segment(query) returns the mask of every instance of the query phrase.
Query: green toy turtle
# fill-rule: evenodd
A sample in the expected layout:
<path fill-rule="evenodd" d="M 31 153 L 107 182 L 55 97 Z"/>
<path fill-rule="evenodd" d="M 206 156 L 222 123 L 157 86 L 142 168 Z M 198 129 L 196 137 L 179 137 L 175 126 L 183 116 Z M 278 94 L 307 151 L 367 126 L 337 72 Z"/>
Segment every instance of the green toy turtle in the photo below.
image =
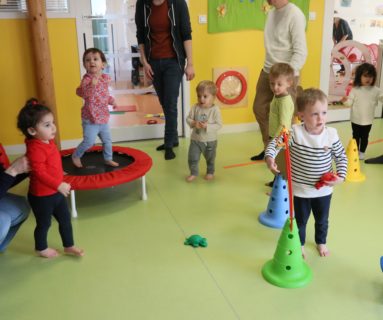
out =
<path fill-rule="evenodd" d="M 207 239 L 202 237 L 199 235 L 193 235 L 191 236 L 185 240 L 184 244 L 186 245 L 190 245 L 194 247 L 207 247 Z"/>

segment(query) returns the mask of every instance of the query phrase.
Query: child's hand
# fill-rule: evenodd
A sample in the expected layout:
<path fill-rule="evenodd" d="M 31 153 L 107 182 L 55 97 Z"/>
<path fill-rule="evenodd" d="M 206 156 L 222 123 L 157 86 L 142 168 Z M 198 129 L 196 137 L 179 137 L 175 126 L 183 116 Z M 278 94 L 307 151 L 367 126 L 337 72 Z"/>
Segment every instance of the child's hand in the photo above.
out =
<path fill-rule="evenodd" d="M 341 98 L 340 102 L 344 103 L 349 99 L 347 98 L 349 97 L 345 96 Z"/>
<path fill-rule="evenodd" d="M 113 110 L 116 110 L 118 107 L 115 101 L 114 101 L 112 105 Z"/>
<path fill-rule="evenodd" d="M 195 127 L 199 129 L 201 129 L 202 128 L 201 123 L 200 121 L 195 121 Z"/>
<path fill-rule="evenodd" d="M 271 172 L 275 175 L 280 173 L 280 171 L 279 171 L 275 162 L 275 159 L 274 159 L 270 157 L 266 157 L 265 161 L 266 161 L 267 166 Z"/>
<path fill-rule="evenodd" d="M 203 129 L 207 127 L 207 122 L 205 121 L 197 121 L 195 127 L 199 129 Z"/>
<path fill-rule="evenodd" d="M 330 181 L 328 180 L 324 181 L 324 183 L 326 186 L 330 186 L 331 187 L 341 183 L 344 182 L 344 179 L 343 179 L 338 176 L 334 176 L 334 178 Z"/>
<path fill-rule="evenodd" d="M 70 184 L 63 182 L 58 186 L 58 191 L 63 195 L 66 197 L 70 194 L 71 186 Z"/>
<path fill-rule="evenodd" d="M 201 121 L 200 124 L 201 128 L 205 128 L 206 130 L 207 126 L 207 121 Z"/>

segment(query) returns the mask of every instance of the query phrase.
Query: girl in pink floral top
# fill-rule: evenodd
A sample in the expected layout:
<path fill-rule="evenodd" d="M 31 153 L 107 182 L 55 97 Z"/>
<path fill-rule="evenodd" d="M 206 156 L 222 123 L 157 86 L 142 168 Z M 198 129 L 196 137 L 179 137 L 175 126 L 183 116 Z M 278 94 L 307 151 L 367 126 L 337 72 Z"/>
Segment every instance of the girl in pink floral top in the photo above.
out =
<path fill-rule="evenodd" d="M 105 164 L 115 167 L 119 165 L 117 162 L 113 161 L 112 142 L 108 123 L 109 117 L 109 112 L 108 105 L 116 106 L 114 98 L 110 96 L 108 87 L 111 80 L 108 74 L 103 74 L 103 70 L 106 64 L 106 59 L 104 53 L 100 50 L 96 48 L 88 48 L 83 55 L 83 64 L 87 72 L 82 79 L 80 86 L 76 90 L 76 94 L 84 99 L 84 104 L 81 111 L 83 132 L 84 138 L 73 154 L 72 158 L 73 164 L 77 167 L 82 167 L 81 157 L 88 149 L 94 145 L 97 136 L 99 136 L 103 144 L 103 153 Z"/>

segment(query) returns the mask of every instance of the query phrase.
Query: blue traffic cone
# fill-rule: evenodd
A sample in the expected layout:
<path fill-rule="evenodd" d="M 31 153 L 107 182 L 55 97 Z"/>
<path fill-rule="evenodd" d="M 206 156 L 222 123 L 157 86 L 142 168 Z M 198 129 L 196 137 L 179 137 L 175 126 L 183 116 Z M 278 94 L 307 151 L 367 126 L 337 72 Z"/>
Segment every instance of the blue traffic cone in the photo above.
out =
<path fill-rule="evenodd" d="M 269 227 L 281 229 L 284 225 L 286 220 L 289 216 L 289 201 L 287 184 L 286 180 L 283 179 L 282 175 L 277 175 L 274 181 L 272 191 L 268 205 L 266 211 L 262 212 L 259 216 L 259 221 L 260 223 Z"/>

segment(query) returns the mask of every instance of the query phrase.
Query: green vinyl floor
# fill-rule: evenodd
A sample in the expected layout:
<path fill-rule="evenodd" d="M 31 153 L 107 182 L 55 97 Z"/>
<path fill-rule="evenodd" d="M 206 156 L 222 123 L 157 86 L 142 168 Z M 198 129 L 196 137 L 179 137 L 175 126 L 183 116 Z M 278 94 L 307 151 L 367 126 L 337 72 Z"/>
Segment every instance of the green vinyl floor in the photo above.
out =
<path fill-rule="evenodd" d="M 383 319 L 383 274 L 378 261 L 383 253 L 383 224 L 382 195 L 383 165 L 359 164 L 367 178 L 363 183 L 348 182 L 335 187 L 331 208 L 328 244 L 331 254 L 327 259 L 319 257 L 315 248 L 312 216 L 307 227 L 306 261 L 313 274 L 312 280 L 305 288 L 285 289 L 272 285 L 263 279 L 260 269 L 273 257 L 282 230 L 268 228 L 258 223 L 258 215 L 266 209 L 269 199 L 265 193 L 270 190 L 263 185 L 272 178 L 264 163 L 249 163 L 249 157 L 261 150 L 259 131 L 219 135 L 215 181 L 206 182 L 202 177 L 189 184 L 184 179 L 188 173 L 187 162 L 188 139 L 181 139 L 175 160 L 165 161 L 162 153 L 154 150 L 161 141 L 156 140 L 120 144 L 142 150 L 153 158 L 153 166 L 147 175 L 148 201 L 141 201 L 141 180 L 108 189 L 76 192 L 79 218 L 72 220 L 76 244 L 84 249 L 86 255 L 82 258 L 61 255 L 51 260 L 35 257 L 33 250 L 33 231 L 35 223 L 33 215 L 26 221 L 5 253 L 0 255 L 0 320 L 76 320 L 81 319 L 104 320 L 242 320 L 269 319 L 342 320 Z M 367 150 L 367 158 L 383 155 L 383 120 L 375 120 L 370 137 L 371 144 Z M 207 238 L 209 247 L 194 249 L 183 244 L 185 237 L 193 234 L 199 234 Z M 351 135 L 350 122 L 329 124 L 337 129 L 346 148 Z M 49 246 L 62 250 L 56 222 L 53 222 L 49 235 Z M 24 194 L 28 188 L 26 183 L 14 188 L 15 193 Z M 201 160 L 201 175 L 206 168 Z"/>

